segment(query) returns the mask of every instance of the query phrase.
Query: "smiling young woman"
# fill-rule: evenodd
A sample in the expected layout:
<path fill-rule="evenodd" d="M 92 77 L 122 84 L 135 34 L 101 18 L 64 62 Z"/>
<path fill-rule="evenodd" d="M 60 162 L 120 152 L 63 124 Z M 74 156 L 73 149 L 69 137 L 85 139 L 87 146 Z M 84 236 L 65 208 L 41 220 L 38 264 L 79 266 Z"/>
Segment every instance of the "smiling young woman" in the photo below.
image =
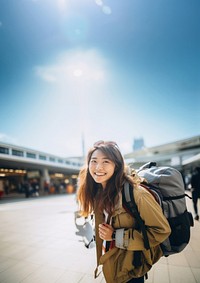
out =
<path fill-rule="evenodd" d="M 111 141 L 98 141 L 88 152 L 87 161 L 84 167 L 80 172 L 79 176 L 78 193 L 78 199 L 80 206 L 80 213 L 84 216 L 94 213 L 95 217 L 95 225 L 97 264 L 97 268 L 94 275 L 97 276 L 99 265 L 103 265 L 103 271 L 105 279 L 107 283 L 120 283 L 130 282 L 144 283 L 144 276 L 151 267 L 162 255 L 162 251 L 159 245 L 170 235 L 170 228 L 168 223 L 162 212 L 161 208 L 150 193 L 140 186 L 141 179 L 135 173 L 135 176 L 129 176 L 126 172 L 126 167 L 121 153 L 117 144 Z M 126 181 L 134 188 L 133 192 L 138 208 L 147 228 L 150 245 L 150 251 L 145 249 L 141 232 L 137 230 L 137 224 L 136 219 L 127 212 L 123 205 L 121 192 Z"/>

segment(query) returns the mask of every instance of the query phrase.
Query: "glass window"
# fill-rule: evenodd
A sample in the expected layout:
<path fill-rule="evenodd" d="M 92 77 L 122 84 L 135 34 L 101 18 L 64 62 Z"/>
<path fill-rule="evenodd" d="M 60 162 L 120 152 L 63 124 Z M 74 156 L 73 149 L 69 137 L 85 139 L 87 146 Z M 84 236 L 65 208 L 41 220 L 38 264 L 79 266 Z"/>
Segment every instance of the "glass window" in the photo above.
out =
<path fill-rule="evenodd" d="M 46 156 L 42 155 L 39 155 L 39 159 L 42 160 L 46 160 L 47 159 Z"/>
<path fill-rule="evenodd" d="M 5 147 L 0 147 L 0 153 L 3 154 L 9 154 L 9 149 Z"/>
<path fill-rule="evenodd" d="M 26 153 L 26 157 L 30 158 L 34 158 L 35 159 L 36 158 L 36 154 L 28 152 Z"/>
<path fill-rule="evenodd" d="M 24 156 L 23 151 L 12 149 L 12 155 L 19 156 Z"/>

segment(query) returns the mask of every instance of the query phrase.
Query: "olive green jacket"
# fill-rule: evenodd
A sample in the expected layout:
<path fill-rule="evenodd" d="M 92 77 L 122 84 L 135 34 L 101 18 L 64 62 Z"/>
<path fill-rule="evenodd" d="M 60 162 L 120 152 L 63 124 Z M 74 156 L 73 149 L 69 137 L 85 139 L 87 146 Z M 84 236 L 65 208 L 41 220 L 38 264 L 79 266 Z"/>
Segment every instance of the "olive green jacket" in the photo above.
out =
<path fill-rule="evenodd" d="M 167 220 L 163 214 L 160 205 L 156 202 L 154 198 L 147 190 L 140 186 L 134 186 L 134 195 L 138 210 L 147 227 L 147 232 L 150 245 L 150 250 L 145 250 L 142 234 L 138 230 L 134 229 L 136 222 L 134 218 L 122 207 L 122 195 L 120 195 L 120 200 L 111 218 L 113 227 L 116 231 L 115 247 L 102 255 L 102 240 L 99 238 L 98 229 L 99 224 L 104 222 L 104 217 L 96 208 L 95 213 L 96 247 L 97 257 L 97 268 L 95 272 L 95 277 L 97 277 L 98 269 L 98 265 L 103 265 L 103 272 L 107 283 L 124 283 L 134 277 L 140 277 L 146 274 L 151 268 L 154 263 L 158 261 L 163 254 L 160 245 L 169 235 L 171 231 Z M 141 258 L 142 264 L 139 266 L 134 266 L 133 262 L 134 252 L 141 251 Z"/>

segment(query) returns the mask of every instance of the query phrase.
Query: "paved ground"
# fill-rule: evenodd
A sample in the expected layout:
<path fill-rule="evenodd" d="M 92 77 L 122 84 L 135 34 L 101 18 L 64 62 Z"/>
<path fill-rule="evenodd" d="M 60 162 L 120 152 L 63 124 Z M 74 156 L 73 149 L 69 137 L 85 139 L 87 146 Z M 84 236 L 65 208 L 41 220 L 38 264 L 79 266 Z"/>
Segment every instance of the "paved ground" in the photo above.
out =
<path fill-rule="evenodd" d="M 83 222 L 82 218 L 78 219 L 76 226 L 74 220 L 74 215 L 77 208 L 74 195 L 63 195 L 61 196 L 53 196 L 28 199 L 8 200 L 0 202 L 0 283 L 16 283 L 20 282 L 27 283 L 93 283 L 91 282 L 101 283 L 105 282 L 102 276 L 95 280 L 93 278 L 93 273 L 95 266 L 95 250 L 94 243 L 91 244 L 91 248 L 87 249 L 84 245 L 84 240 L 87 244 L 91 236 L 90 233 L 83 238 L 84 231 L 82 226 Z M 161 259 L 149 273 L 149 279 L 145 282 L 150 283 L 191 283 L 200 282 L 200 222 L 195 221 L 195 226 L 192 230 L 191 242 L 182 253 Z M 193 211 L 191 200 L 188 200 L 189 211 Z"/>

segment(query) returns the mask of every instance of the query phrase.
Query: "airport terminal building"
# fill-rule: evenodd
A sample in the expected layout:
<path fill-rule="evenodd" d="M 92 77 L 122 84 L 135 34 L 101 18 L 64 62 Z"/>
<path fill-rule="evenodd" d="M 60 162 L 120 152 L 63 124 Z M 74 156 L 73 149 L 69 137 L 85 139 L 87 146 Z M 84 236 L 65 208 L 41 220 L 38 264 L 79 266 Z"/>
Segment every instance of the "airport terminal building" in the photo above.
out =
<path fill-rule="evenodd" d="M 50 154 L 18 146 L 0 142 L 0 190 L 4 189 L 4 196 L 10 194 L 17 194 L 26 193 L 26 190 L 30 190 L 30 195 L 37 192 L 41 194 L 51 193 L 49 194 L 72 192 L 75 190 L 78 174 L 83 162 L 83 160 L 79 158 L 63 158 Z"/>
<path fill-rule="evenodd" d="M 140 166 L 149 161 L 153 161 L 157 162 L 161 166 L 171 166 L 175 167 L 180 170 L 187 169 L 192 169 L 200 163 L 200 135 L 186 139 L 180 140 L 173 142 L 152 147 L 149 148 L 145 147 L 139 150 L 134 151 L 124 156 L 127 163 L 132 164 L 136 168 L 140 167 Z"/>

